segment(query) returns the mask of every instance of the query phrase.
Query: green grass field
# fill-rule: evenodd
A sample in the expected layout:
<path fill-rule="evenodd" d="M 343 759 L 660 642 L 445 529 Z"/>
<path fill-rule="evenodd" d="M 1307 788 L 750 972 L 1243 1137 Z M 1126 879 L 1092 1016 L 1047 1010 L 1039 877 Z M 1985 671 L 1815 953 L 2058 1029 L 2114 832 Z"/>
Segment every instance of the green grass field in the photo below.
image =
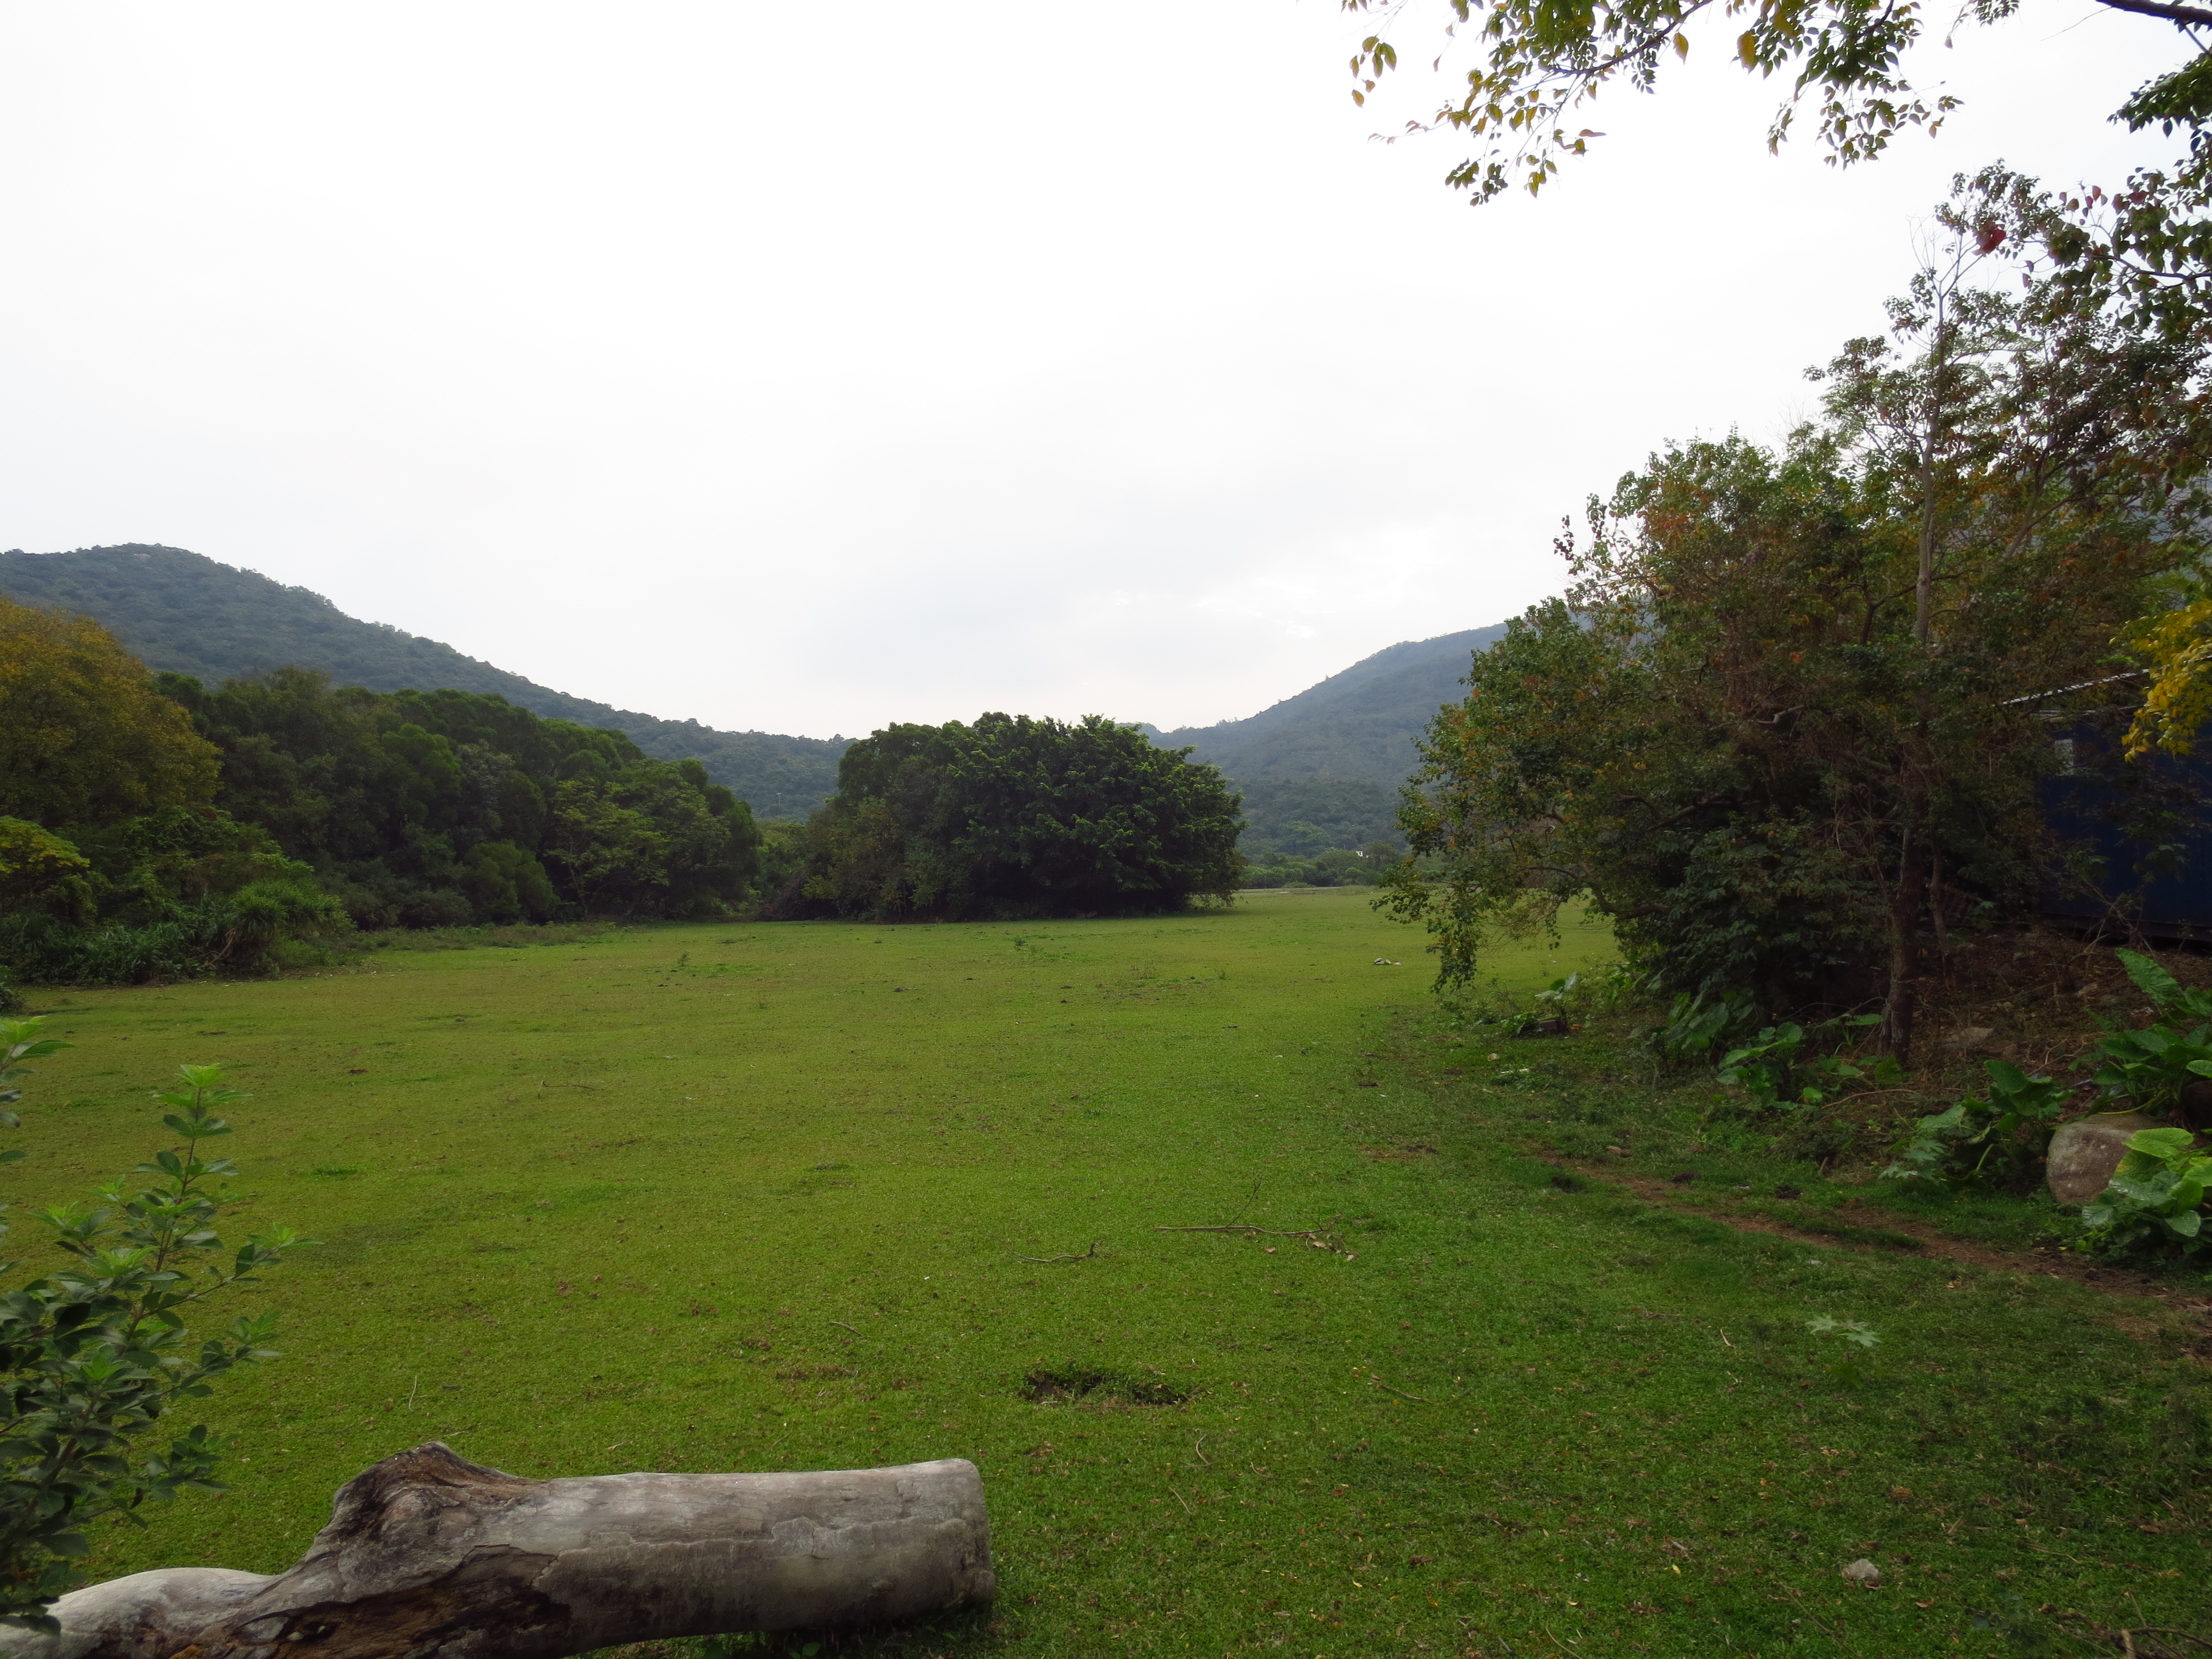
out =
<path fill-rule="evenodd" d="M 2089 1651 L 2066 1634 L 2095 1626 L 2204 1625 L 2205 1370 L 2144 1309 L 2053 1279 L 1747 1234 L 1560 1173 L 1534 1150 L 1633 1127 L 1641 1074 L 1595 1037 L 1511 1043 L 1438 1015 L 1417 937 L 1375 917 L 1357 890 L 1255 894 L 1225 914 L 1005 927 L 702 926 L 627 932 L 554 946 L 383 955 L 316 978 L 62 994 L 49 1030 L 76 1044 L 33 1078 L 8 1188 L 21 1210 L 79 1194 L 155 1144 L 147 1092 L 181 1060 L 230 1062 L 254 1097 L 233 1114 L 249 1212 L 318 1237 L 254 1297 L 284 1312 L 283 1358 L 222 1387 L 209 1420 L 240 1437 L 228 1494 L 190 1498 L 102 1547 L 99 1574 L 191 1562 L 276 1571 L 301 1551 L 342 1481 L 379 1456 L 429 1438 L 522 1474 L 839 1467 L 962 1455 L 984 1471 L 1001 1594 L 991 1612 L 830 1649 L 923 1653 L 1911 1655 Z M 1492 960 L 1509 990 L 1610 956 L 1595 928 Z M 1858 1367 L 1805 1323 L 1818 1315 L 1870 1325 L 1881 1340 Z M 1864 1555 L 1883 1570 L 1879 1589 L 1850 1589 L 1838 1569 Z M 1168 1230 L 1232 1223 L 1322 1239 Z"/>

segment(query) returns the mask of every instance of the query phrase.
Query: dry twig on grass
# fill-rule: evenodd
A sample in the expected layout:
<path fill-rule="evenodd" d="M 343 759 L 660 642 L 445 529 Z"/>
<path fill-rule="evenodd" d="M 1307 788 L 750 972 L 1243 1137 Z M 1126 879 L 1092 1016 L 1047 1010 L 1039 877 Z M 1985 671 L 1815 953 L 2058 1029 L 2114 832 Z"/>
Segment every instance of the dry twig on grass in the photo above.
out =
<path fill-rule="evenodd" d="M 1224 1224 L 1197 1225 L 1158 1225 L 1156 1231 L 1237 1234 L 1250 1237 L 1274 1237 L 1305 1240 L 1312 1248 L 1346 1255 L 1347 1261 L 1354 1254 L 1345 1249 L 1333 1235 L 1319 1230 L 1271 1230 L 1248 1224 Z"/>
<path fill-rule="evenodd" d="M 1100 1241 L 1094 1241 L 1089 1249 L 1079 1255 L 1065 1254 L 1045 1258 L 1019 1257 L 1020 1261 L 1042 1265 L 1083 1261 L 1097 1256 Z"/>
<path fill-rule="evenodd" d="M 2142 1627 L 2124 1630 L 2120 1632 L 2128 1659 L 2139 1659 L 2138 1651 L 2132 1640 L 2135 1636 L 2178 1637 L 2206 1650 L 2212 1650 L 2212 1641 L 2183 1630 L 2160 1627 Z"/>
<path fill-rule="evenodd" d="M 1370 1373 L 1370 1380 L 1373 1386 L 1382 1390 L 1415 1403 L 1430 1404 L 1433 1401 L 1420 1396 L 1416 1396 L 1388 1384 Z"/>

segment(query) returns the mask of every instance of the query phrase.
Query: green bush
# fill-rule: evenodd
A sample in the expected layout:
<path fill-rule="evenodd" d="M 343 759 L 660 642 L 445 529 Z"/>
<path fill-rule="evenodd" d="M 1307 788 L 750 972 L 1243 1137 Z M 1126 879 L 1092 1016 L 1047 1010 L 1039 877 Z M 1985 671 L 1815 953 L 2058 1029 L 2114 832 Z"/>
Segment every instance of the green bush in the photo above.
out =
<path fill-rule="evenodd" d="M 343 907 L 312 882 L 297 878 L 258 883 L 194 903 L 168 903 L 149 920 L 83 924 L 35 910 L 0 915 L 0 976 L 13 983 L 118 984 L 195 977 L 216 971 L 249 975 L 269 971 L 292 945 L 339 942 L 352 931 Z"/>
<path fill-rule="evenodd" d="M 1902 1071 L 1894 1060 L 1884 1055 L 1863 1066 L 1838 1052 L 1814 1053 L 1806 1030 L 1793 1022 L 1764 1029 L 1724 1054 L 1715 1073 L 1720 1083 L 1744 1089 L 1760 1107 L 1816 1107 L 1862 1082 L 1886 1087 L 1902 1080 Z M 1863 1027 L 1876 1023 L 1873 1016 L 1859 1016 L 1827 1023 L 1827 1029 Z"/>
<path fill-rule="evenodd" d="M 2067 1091 L 2048 1077 L 2029 1077 L 2008 1061 L 1994 1060 L 1984 1063 L 1990 1081 L 1988 1097 L 1966 1097 L 1941 1113 L 1922 1117 L 1910 1141 L 1881 1175 L 1884 1179 L 1938 1183 L 1955 1189 L 1978 1184 L 2021 1188 L 2035 1182 L 2066 1102 Z"/>
<path fill-rule="evenodd" d="M 1661 1060 L 1679 1063 L 1706 1060 L 1717 1049 L 1723 1053 L 1734 1047 L 1734 1038 L 1746 1035 L 1758 1024 L 1758 1007 L 1750 994 L 1739 991 L 1717 994 L 1702 992 L 1678 994 L 1673 1000 L 1666 1022 L 1639 1032 L 1639 1041 L 1645 1048 Z"/>
<path fill-rule="evenodd" d="M 469 852 L 460 879 L 461 890 L 478 918 L 497 924 L 550 921 L 560 910 L 562 902 L 541 863 L 533 854 L 512 842 L 482 842 Z"/>
<path fill-rule="evenodd" d="M 1274 889 L 1294 885 L 1322 887 L 1377 884 L 1386 869 L 1401 856 L 1390 845 L 1376 841 L 1359 849 L 1332 848 L 1303 857 L 1279 852 L 1252 857 L 1241 879 L 1241 885 L 1251 889 Z"/>
<path fill-rule="evenodd" d="M 2171 1111 L 2179 1103 L 2184 1089 L 2212 1073 L 2212 994 L 2183 987 L 2154 961 L 2132 951 L 2116 952 L 2132 981 L 2148 997 L 2165 1018 L 2148 1028 L 2111 1030 L 2094 1045 L 2101 1062 L 2094 1079 L 2106 1096 L 2125 1100 L 2136 1110 L 2156 1115 Z M 2185 1030 L 2176 1019 L 2192 1022 Z"/>
<path fill-rule="evenodd" d="M 94 1203 L 64 1205 L 36 1213 L 70 1264 L 0 1296 L 0 1620 L 51 1632 L 58 1630 L 47 1608 L 80 1578 L 74 1564 L 89 1550 L 87 1528 L 101 1521 L 140 1522 L 139 1509 L 189 1490 L 222 1490 L 214 1474 L 226 1442 L 197 1425 L 155 1450 L 148 1444 L 179 1404 L 209 1395 L 213 1380 L 237 1366 L 274 1356 L 264 1346 L 276 1316 L 235 1319 L 223 1334 L 192 1342 L 187 1322 L 201 1303 L 257 1278 L 302 1240 L 282 1227 L 255 1235 L 231 1251 L 216 1233 L 228 1196 L 218 1182 L 238 1170 L 228 1159 L 204 1158 L 201 1144 L 232 1133 L 216 1110 L 239 1099 L 216 1066 L 183 1066 L 178 1088 L 158 1097 L 168 1109 L 161 1121 L 179 1139 L 99 1192 Z M 27 1061 L 65 1046 L 39 1036 L 39 1020 L 0 1024 L 1 1103 L 13 1104 Z M 20 1160 L 21 1151 L 9 1148 L 0 1161 Z"/>
<path fill-rule="evenodd" d="M 2128 1151 L 2104 1193 L 2081 1210 L 2087 1245 L 2113 1255 L 2162 1245 L 2189 1255 L 2203 1245 L 2203 1209 L 2212 1179 L 2212 1157 L 2197 1150 L 2192 1134 L 2181 1127 L 2160 1127 L 2137 1132 L 2127 1142 Z"/>

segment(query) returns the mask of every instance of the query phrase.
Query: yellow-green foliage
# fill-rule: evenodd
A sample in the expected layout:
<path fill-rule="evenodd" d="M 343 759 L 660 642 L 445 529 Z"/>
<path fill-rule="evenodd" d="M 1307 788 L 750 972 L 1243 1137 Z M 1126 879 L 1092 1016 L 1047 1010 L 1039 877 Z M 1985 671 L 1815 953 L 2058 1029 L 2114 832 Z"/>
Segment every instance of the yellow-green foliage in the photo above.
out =
<path fill-rule="evenodd" d="M 0 904 L 11 908 L 30 908 L 50 904 L 81 887 L 90 864 L 70 843 L 33 823 L 19 818 L 0 817 Z"/>
<path fill-rule="evenodd" d="M 2127 735 L 2126 751 L 2132 759 L 2155 749 L 2182 756 L 2191 752 L 2197 732 L 2212 712 L 2212 598 L 2203 598 L 2142 620 L 2126 636 L 2146 662 L 2152 678 Z"/>
<path fill-rule="evenodd" d="M 166 805 L 204 803 L 212 798 L 218 774 L 216 749 L 193 732 L 184 709 L 154 691 L 143 665 L 90 619 L 42 611 L 0 599 L 0 813 L 49 827 L 108 822 Z"/>
<path fill-rule="evenodd" d="M 254 1207 L 316 1237 L 249 1300 L 283 1311 L 278 1359 L 224 1384 L 209 1420 L 241 1437 L 230 1492 L 152 1513 L 152 1531 L 106 1534 L 95 1571 L 200 1562 L 268 1571 L 292 1560 L 326 1516 L 332 1488 L 374 1459 L 430 1438 L 525 1474 L 848 1466 L 962 1455 L 986 1478 L 1001 1601 L 900 1650 L 946 1655 L 1550 1653 L 1948 1653 L 1976 1609 L 2075 1607 L 2106 1623 L 2190 1624 L 2201 1611 L 2202 1367 L 2113 1328 L 2111 1303 L 2055 1280 L 1744 1234 L 1567 1176 L 1531 1152 L 1555 1146 L 1660 1178 L 1695 1168 L 1700 1203 L 1727 1182 L 1816 1179 L 1758 1145 L 1733 1176 L 1656 1120 L 1646 1070 L 1595 1035 L 1516 1041 L 1434 1008 L 1415 933 L 1376 918 L 1360 889 L 1247 896 L 1226 913 L 1019 926 L 693 925 L 513 949 L 380 953 L 367 969 L 288 981 L 72 993 L 49 1028 L 74 1044 L 35 1076 L 3 1195 L 43 1202 L 138 1160 L 152 1120 L 145 1094 L 181 1060 L 225 1062 L 252 1097 L 227 1109 Z M 1562 949 L 1527 939 L 1485 957 L 1519 994 L 1607 958 L 1609 940 L 1572 920 Z M 1849 1381 L 1805 1322 L 1824 1314 L 1880 1334 Z M 1879 1595 L 1844 1586 L 1838 1566 L 1871 1553 L 1886 1576 Z M 1304 1238 L 1158 1230 L 1242 1221 Z"/>

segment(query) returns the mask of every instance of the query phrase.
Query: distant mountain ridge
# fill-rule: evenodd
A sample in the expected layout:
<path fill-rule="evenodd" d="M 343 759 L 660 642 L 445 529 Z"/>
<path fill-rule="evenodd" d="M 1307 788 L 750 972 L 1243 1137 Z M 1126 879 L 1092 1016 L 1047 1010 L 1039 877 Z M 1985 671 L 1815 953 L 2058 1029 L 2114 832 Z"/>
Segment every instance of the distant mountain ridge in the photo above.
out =
<path fill-rule="evenodd" d="M 381 690 L 451 689 L 499 695 L 541 715 L 624 732 L 647 754 L 664 760 L 696 757 L 764 818 L 804 817 L 831 793 L 846 740 L 719 731 L 691 720 L 672 721 L 570 696 L 463 654 L 447 644 L 350 617 L 321 595 L 178 548 L 131 544 L 48 554 L 0 552 L 0 591 L 18 602 L 76 611 L 99 621 L 150 667 L 216 683 L 291 665 L 328 672 L 335 683 Z"/>
<path fill-rule="evenodd" d="M 1157 733 L 1157 741 L 1170 746 L 1194 745 L 1199 756 L 1240 781 L 1346 779 L 1395 783 L 1410 774 L 1417 760 L 1413 739 L 1433 720 L 1441 704 L 1460 702 L 1472 655 L 1503 637 L 1507 625 L 1501 623 L 1389 647 L 1248 719 Z"/>
<path fill-rule="evenodd" d="M 1504 636 L 1507 624 L 1501 623 L 1388 647 L 1330 678 L 1245 720 L 1164 732 L 1146 728 L 1164 747 L 1190 746 L 1237 781 L 1244 793 L 1252 845 L 1306 855 L 1333 847 L 1356 847 L 1374 840 L 1401 842 L 1395 820 L 1400 787 L 1418 761 L 1414 743 L 1443 705 L 1461 701 L 1472 656 Z"/>
<path fill-rule="evenodd" d="M 329 672 L 334 682 L 380 690 L 452 689 L 497 695 L 542 715 L 622 732 L 659 759 L 696 758 L 764 818 L 803 818 L 835 791 L 838 760 L 850 741 L 722 730 L 615 708 L 547 688 L 433 640 L 348 617 L 324 596 L 184 550 L 148 544 L 50 553 L 0 552 L 0 592 L 21 603 L 78 612 L 100 622 L 152 669 L 191 675 L 211 684 L 291 665 Z M 1167 732 L 1140 726 L 1164 747 L 1190 746 L 1233 779 L 1245 795 L 1249 849 L 1299 854 L 1396 840 L 1397 791 L 1416 761 L 1413 741 L 1443 703 L 1458 701 L 1471 655 L 1504 635 L 1501 624 L 1394 645 L 1248 719 Z"/>

